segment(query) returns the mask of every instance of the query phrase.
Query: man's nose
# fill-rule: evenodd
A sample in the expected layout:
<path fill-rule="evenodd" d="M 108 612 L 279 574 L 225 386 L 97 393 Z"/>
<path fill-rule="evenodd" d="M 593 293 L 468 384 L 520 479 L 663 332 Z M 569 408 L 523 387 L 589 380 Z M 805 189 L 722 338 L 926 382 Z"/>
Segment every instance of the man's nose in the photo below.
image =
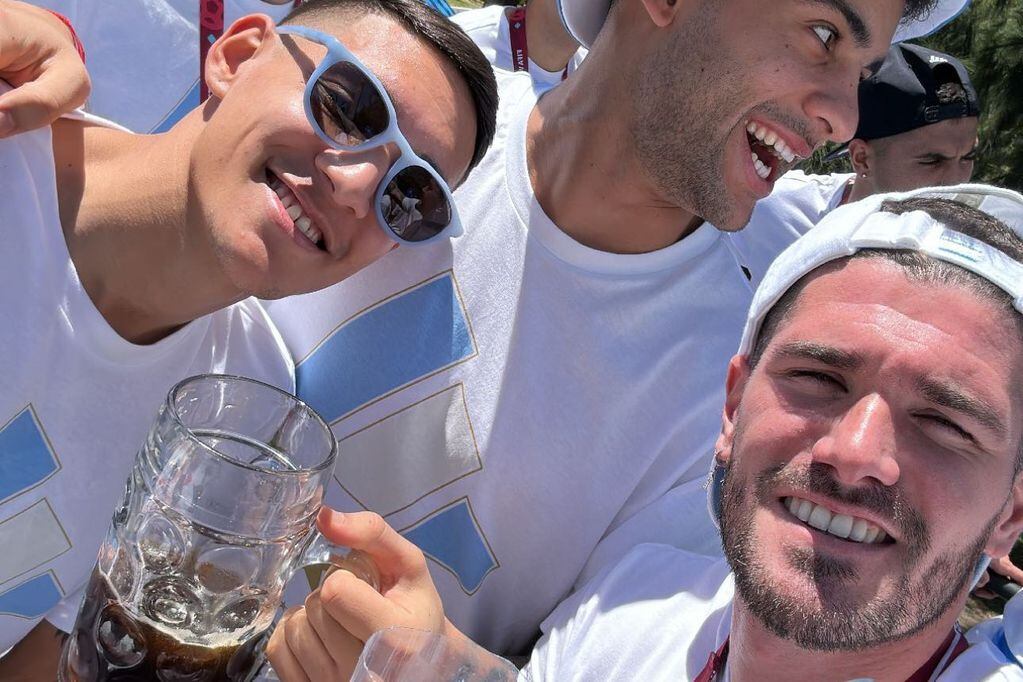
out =
<path fill-rule="evenodd" d="M 858 91 L 859 75 L 849 78 L 836 78 L 833 73 L 821 73 L 805 103 L 805 110 L 819 136 L 823 139 L 835 142 L 846 142 L 854 136 L 858 122 Z"/>
<path fill-rule="evenodd" d="M 353 151 L 328 149 L 317 155 L 315 165 L 328 182 L 331 196 L 337 206 L 350 210 L 356 218 L 361 219 L 373 214 L 374 208 L 374 200 L 377 189 L 399 154 L 398 150 L 391 144 Z"/>
<path fill-rule="evenodd" d="M 866 479 L 872 479 L 886 486 L 892 486 L 898 481 L 900 473 L 896 456 L 895 427 L 891 410 L 887 403 L 877 394 L 862 397 L 834 422 L 828 432 L 814 444 L 812 455 L 814 460 L 831 465 L 841 483 L 850 486 L 860 484 Z"/>

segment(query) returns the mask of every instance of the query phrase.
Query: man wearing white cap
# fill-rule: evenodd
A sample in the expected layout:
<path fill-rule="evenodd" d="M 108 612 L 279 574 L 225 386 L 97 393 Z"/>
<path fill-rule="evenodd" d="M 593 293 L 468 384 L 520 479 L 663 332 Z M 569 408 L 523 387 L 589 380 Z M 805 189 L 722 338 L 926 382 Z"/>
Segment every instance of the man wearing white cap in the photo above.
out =
<path fill-rule="evenodd" d="M 722 399 L 720 375 L 739 337 L 752 290 L 722 229 L 739 229 L 778 176 L 819 142 L 851 138 L 856 126 L 856 83 L 882 61 L 891 39 L 927 33 L 955 14 L 966 0 L 777 0 L 767 15 L 755 0 L 620 0 L 616 3 L 570 0 L 561 4 L 566 26 L 592 50 L 576 73 L 537 102 L 531 79 L 522 74 L 505 75 L 496 144 L 457 195 L 465 236 L 427 249 L 399 249 L 339 287 L 267 306 L 297 362 L 297 393 L 330 421 L 343 451 L 326 501 L 341 510 L 374 509 L 425 551 L 452 621 L 478 641 L 503 654 L 528 652 L 541 622 L 565 596 L 640 541 L 666 542 L 697 552 L 718 552 L 717 532 L 702 511 L 703 483 Z M 748 131 L 771 128 L 763 142 Z"/>
<path fill-rule="evenodd" d="M 1020 680 L 1018 607 L 1010 603 L 1008 622 L 992 621 L 964 636 L 955 625 L 972 583 L 990 555 L 1005 554 L 1023 526 L 1023 239 L 993 216 L 1023 209 L 1023 195 L 988 187 L 967 184 L 949 189 L 880 196 L 837 210 L 772 264 L 750 308 L 739 352 L 729 363 L 724 410 L 710 489 L 711 513 L 720 524 L 725 561 L 658 544 L 643 544 L 578 590 L 549 617 L 522 680 L 733 680 Z M 301 679 L 292 661 L 315 664 L 319 652 L 305 642 L 323 642 L 335 662 L 309 678 L 327 681 L 350 669 L 359 647 L 332 646 L 394 624 L 458 635 L 447 622 L 418 550 L 369 514 L 322 515 L 321 528 L 333 539 L 368 552 L 390 581 L 383 595 L 350 576 L 331 577 L 307 605 L 308 619 L 288 616 L 271 641 L 269 653 L 283 680 Z"/>

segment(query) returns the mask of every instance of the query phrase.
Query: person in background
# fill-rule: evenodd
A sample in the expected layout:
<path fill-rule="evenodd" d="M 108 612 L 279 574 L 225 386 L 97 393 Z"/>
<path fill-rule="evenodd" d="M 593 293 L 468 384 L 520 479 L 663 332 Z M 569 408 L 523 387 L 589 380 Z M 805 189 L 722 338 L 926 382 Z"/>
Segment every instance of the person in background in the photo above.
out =
<path fill-rule="evenodd" d="M 970 181 L 977 152 L 977 135 L 981 105 L 964 65 L 952 56 L 909 43 L 893 44 L 883 66 L 873 76 L 864 80 L 859 86 L 859 122 L 854 138 L 827 158 L 848 154 L 854 172 L 818 176 L 794 170 L 780 178 L 771 194 L 756 206 L 747 228 L 732 238 L 756 285 L 776 255 L 819 222 L 830 210 L 877 193 L 956 184 Z"/>
<path fill-rule="evenodd" d="M 537 87 L 548 88 L 558 84 L 574 71 L 587 53 L 567 31 L 561 20 L 557 0 L 529 0 L 525 5 L 507 7 L 498 4 L 454 14 L 453 19 L 477 44 L 494 67 L 507 71 L 527 71 Z"/>
<path fill-rule="evenodd" d="M 34 671 L 32 679 L 53 679 L 59 643 L 55 628 L 70 629 L 99 546 L 138 447 L 169 388 L 187 376 L 209 372 L 241 374 L 293 391 L 293 363 L 279 335 L 255 299 L 303 293 L 335 283 L 401 246 L 458 233 L 451 191 L 483 155 L 493 135 L 497 93 L 492 69 L 465 34 L 416 0 L 309 0 L 278 29 L 267 15 L 250 15 L 233 23 L 209 49 L 206 77 L 212 96 L 164 135 L 140 135 L 81 112 L 45 128 L 0 140 L 0 177 L 13 200 L 4 202 L 0 222 L 6 229 L 0 280 L 0 363 L 5 378 L 0 410 L 0 680 Z M 9 17 L 40 10 L 3 0 L 0 14 Z M 383 206 L 393 188 L 409 209 Z M 71 40 L 64 26 L 38 40 Z M 318 64 L 326 70 L 308 82 Z M 357 101 L 340 94 L 358 91 Z"/>

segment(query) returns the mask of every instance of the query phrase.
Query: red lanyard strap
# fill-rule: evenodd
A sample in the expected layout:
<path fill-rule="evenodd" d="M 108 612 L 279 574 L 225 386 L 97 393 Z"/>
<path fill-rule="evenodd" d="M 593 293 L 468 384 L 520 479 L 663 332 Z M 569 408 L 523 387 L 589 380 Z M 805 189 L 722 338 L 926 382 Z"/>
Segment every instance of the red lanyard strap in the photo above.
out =
<path fill-rule="evenodd" d="M 956 627 L 928 661 L 909 678 L 906 682 L 927 682 L 934 678 L 935 674 L 947 669 L 955 659 L 969 648 L 969 643 Z M 706 664 L 693 682 L 714 682 L 719 679 L 724 670 L 728 655 L 729 641 L 727 637 L 724 642 L 716 652 L 711 653 Z"/>
<path fill-rule="evenodd" d="M 210 46 L 222 35 L 224 27 L 224 0 L 199 0 L 200 4 L 199 29 L 199 69 L 200 101 L 205 101 L 209 95 L 205 77 L 205 63 Z"/>
<path fill-rule="evenodd" d="M 526 29 L 526 6 L 514 7 L 508 15 L 509 29 L 509 38 L 513 71 L 529 71 L 527 36 Z M 566 79 L 568 74 L 567 64 L 561 76 L 562 81 Z"/>
<path fill-rule="evenodd" d="M 513 67 L 513 71 L 528 71 L 528 49 L 526 31 L 526 7 L 516 7 L 508 14 L 509 30 L 509 36 Z"/>

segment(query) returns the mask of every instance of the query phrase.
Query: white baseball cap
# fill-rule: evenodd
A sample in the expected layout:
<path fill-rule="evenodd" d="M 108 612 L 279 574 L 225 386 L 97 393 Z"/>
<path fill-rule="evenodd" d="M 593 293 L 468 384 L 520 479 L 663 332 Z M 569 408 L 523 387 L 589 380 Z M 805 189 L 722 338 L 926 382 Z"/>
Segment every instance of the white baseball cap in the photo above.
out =
<path fill-rule="evenodd" d="M 559 13 L 562 23 L 568 32 L 578 43 L 587 48 L 591 47 L 602 27 L 610 9 L 611 0 L 558 0 Z M 921 19 L 901 22 L 892 41 L 899 42 L 928 35 L 938 30 L 966 9 L 970 0 L 938 0 L 934 8 Z"/>
<path fill-rule="evenodd" d="M 861 249 L 889 249 L 917 251 L 937 260 L 953 263 L 988 280 L 1008 293 L 1013 299 L 1016 310 L 1023 314 L 1023 265 L 992 246 L 950 229 L 924 211 L 895 214 L 882 210 L 882 203 L 922 197 L 951 199 L 966 204 L 999 219 L 1023 239 L 1023 195 L 1014 191 L 981 184 L 963 184 L 949 187 L 923 188 L 907 192 L 874 195 L 832 211 L 815 227 L 783 251 L 768 268 L 753 298 L 738 352 L 744 355 L 750 355 L 765 316 L 789 289 L 804 276 L 825 263 L 852 255 Z"/>

